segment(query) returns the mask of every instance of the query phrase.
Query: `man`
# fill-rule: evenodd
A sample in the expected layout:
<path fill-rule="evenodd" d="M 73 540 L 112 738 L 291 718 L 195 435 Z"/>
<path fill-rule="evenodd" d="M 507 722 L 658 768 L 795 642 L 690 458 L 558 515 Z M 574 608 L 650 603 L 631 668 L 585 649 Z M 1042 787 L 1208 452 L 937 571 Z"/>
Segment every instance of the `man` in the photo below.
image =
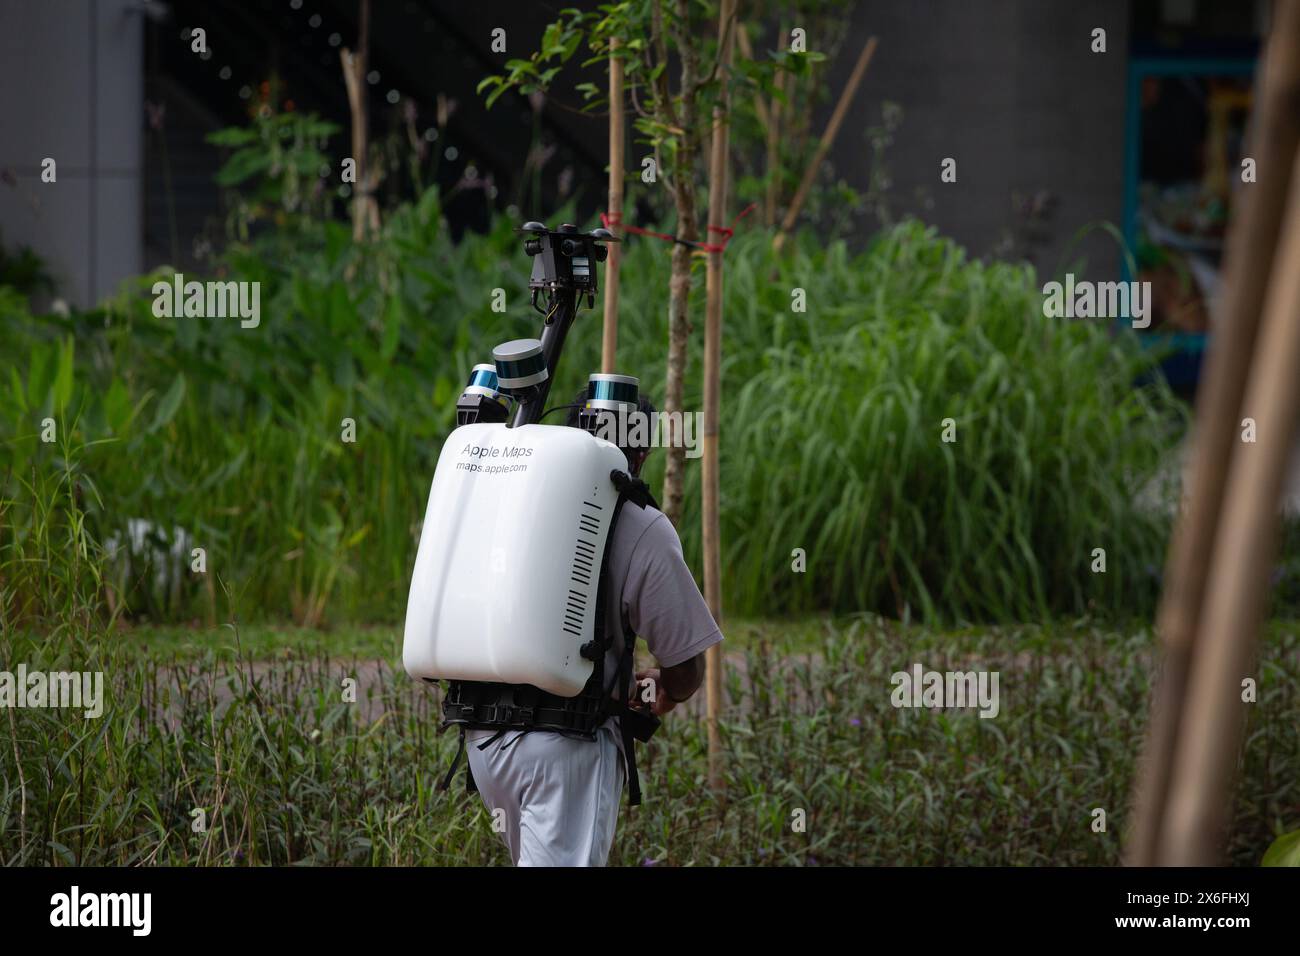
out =
<path fill-rule="evenodd" d="M 595 742 L 544 731 L 496 733 L 490 730 L 467 731 L 466 748 L 474 781 L 490 811 L 504 810 L 504 840 L 516 866 L 604 866 L 611 847 L 626 774 L 623 744 L 615 717 L 598 728 Z M 650 504 L 643 509 L 629 502 L 621 510 L 609 552 L 609 583 L 606 626 L 615 637 L 606 660 L 606 674 L 615 673 L 626 641 L 624 622 L 643 639 L 660 666 L 636 673 L 637 683 L 652 681 L 656 692 L 652 712 L 662 717 L 695 693 L 704 677 L 704 651 L 723 638 L 684 560 L 678 535 L 666 516 Z M 628 428 L 622 434 L 646 436 L 647 445 L 623 449 L 632 475 L 637 477 L 650 451 L 650 428 Z M 576 427 L 586 396 L 585 389 L 575 400 L 566 424 Z M 655 408 L 642 396 L 638 410 L 648 424 Z"/>

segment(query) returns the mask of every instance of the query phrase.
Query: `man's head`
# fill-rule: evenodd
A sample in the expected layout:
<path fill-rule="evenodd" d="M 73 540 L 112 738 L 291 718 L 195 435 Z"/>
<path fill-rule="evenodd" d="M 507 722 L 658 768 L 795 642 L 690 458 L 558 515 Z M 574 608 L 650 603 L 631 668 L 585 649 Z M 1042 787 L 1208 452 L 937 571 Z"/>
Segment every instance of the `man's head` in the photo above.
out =
<path fill-rule="evenodd" d="M 618 428 L 612 428 L 608 437 L 618 445 L 628 459 L 631 476 L 638 477 L 646 459 L 654 446 L 653 442 L 652 425 L 656 409 L 644 394 L 639 394 L 637 412 L 643 420 L 638 424 L 630 421 Z M 566 426 L 581 427 L 580 418 L 587 402 L 587 390 L 585 386 L 574 398 L 566 419 Z M 598 432 L 599 437 L 605 437 L 604 432 Z M 620 439 L 625 440 L 627 445 L 620 443 Z"/>

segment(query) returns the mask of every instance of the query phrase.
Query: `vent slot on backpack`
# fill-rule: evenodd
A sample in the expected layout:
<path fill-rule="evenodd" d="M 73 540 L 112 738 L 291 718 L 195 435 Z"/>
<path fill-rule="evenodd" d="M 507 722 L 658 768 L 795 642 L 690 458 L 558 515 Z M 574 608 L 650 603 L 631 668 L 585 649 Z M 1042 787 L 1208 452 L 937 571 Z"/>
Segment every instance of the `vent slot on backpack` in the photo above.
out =
<path fill-rule="evenodd" d="M 598 551 L 599 535 L 602 525 L 602 507 L 584 500 L 579 519 L 570 576 L 570 586 L 566 598 L 562 630 L 577 637 L 582 637 L 582 625 L 587 608 L 591 600 L 591 587 L 597 576 L 597 567 L 602 555 Z"/>

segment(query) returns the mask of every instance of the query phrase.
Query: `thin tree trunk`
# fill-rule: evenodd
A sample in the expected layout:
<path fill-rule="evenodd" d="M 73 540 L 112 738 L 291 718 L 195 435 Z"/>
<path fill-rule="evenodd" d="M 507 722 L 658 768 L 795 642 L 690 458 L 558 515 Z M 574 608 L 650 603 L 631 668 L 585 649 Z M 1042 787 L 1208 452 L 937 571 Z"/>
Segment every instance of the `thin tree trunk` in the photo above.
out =
<path fill-rule="evenodd" d="M 669 298 L 669 344 L 664 401 L 668 424 L 665 440 L 667 455 L 662 497 L 663 511 L 675 525 L 679 522 L 682 505 L 685 464 L 685 450 L 680 432 L 675 426 L 683 412 L 684 379 L 690 333 L 689 298 L 691 287 L 691 247 L 679 243 L 674 246 L 671 262 Z M 676 38 L 681 62 L 681 82 L 680 141 L 677 148 L 672 180 L 677 218 L 676 233 L 680 239 L 695 243 L 699 239 L 695 194 L 695 172 L 699 151 L 697 121 L 698 54 L 689 30 L 689 0 L 678 0 L 679 34 Z"/>
<path fill-rule="evenodd" d="M 689 247 L 679 244 L 674 247 L 671 259 L 669 298 L 669 343 L 664 401 L 666 433 L 663 437 L 667 452 L 662 499 L 663 511 L 674 525 L 678 524 L 681 514 L 685 465 L 685 453 L 680 426 L 680 416 L 672 413 L 683 413 L 684 380 L 688 354 L 688 345 L 692 328 L 689 317 L 689 297 L 691 286 L 691 252 Z M 686 194 L 675 196 L 678 219 L 678 236 L 693 241 L 698 237 L 693 182 L 690 176 L 684 176 L 678 191 Z"/>
<path fill-rule="evenodd" d="M 1155 864 L 1160 828 L 1166 811 L 1172 762 L 1186 696 L 1186 688 L 1211 558 L 1219 528 L 1230 459 L 1238 445 L 1242 401 L 1291 178 L 1292 158 L 1300 145 L 1300 127 L 1293 104 L 1300 100 L 1300 2 L 1278 3 L 1257 85 L 1259 105 L 1251 124 L 1249 155 L 1256 160 L 1259 180 L 1240 189 L 1226 252 L 1224 288 L 1217 318 L 1217 333 L 1208 354 L 1204 379 L 1198 394 L 1192 460 L 1184 496 L 1189 505 L 1176 524 L 1167 562 L 1165 588 L 1157 618 L 1157 631 L 1163 645 L 1162 671 L 1156 685 L 1146 740 L 1136 780 L 1134 821 L 1130 831 L 1125 862 L 1141 866 Z"/>
<path fill-rule="evenodd" d="M 611 45 L 609 91 L 609 185 L 607 211 L 610 218 L 611 231 L 621 239 L 621 219 L 624 201 L 624 60 L 613 54 L 618 44 L 617 38 L 611 38 Z M 605 274 L 604 307 L 602 349 L 602 372 L 615 373 L 618 328 L 620 244 L 609 242 Z"/>
<path fill-rule="evenodd" d="M 353 238 L 356 242 L 362 241 L 370 229 L 378 230 L 378 211 L 368 167 L 368 100 L 366 82 L 368 63 L 370 0 L 360 0 L 359 16 L 358 49 L 354 52 L 345 47 L 339 50 L 351 115 L 351 149 L 355 167 L 352 208 Z"/>
<path fill-rule="evenodd" d="M 706 280 L 706 311 L 704 353 L 704 411 L 702 461 L 702 537 L 704 564 L 704 593 L 713 618 L 721 625 L 722 613 L 718 453 L 723 302 L 723 253 L 714 248 L 708 253 Z M 722 0 L 719 15 L 720 70 L 722 86 L 713 109 L 709 179 L 709 222 L 720 224 L 725 220 L 728 200 L 729 102 L 728 71 L 730 67 L 735 29 L 735 0 Z M 720 646 L 715 645 L 707 651 L 707 698 L 708 776 L 711 789 L 719 793 L 723 787 L 722 745 L 719 728 L 719 717 L 722 707 L 722 678 L 723 662 Z"/>
<path fill-rule="evenodd" d="M 780 203 L 783 171 L 780 156 L 783 103 L 779 98 L 774 97 L 769 112 L 769 125 L 767 131 L 765 166 L 767 175 L 766 179 L 764 209 L 764 223 L 769 229 L 776 224 L 778 211 Z M 781 70 L 774 81 L 778 93 L 784 92 L 787 74 Z"/>

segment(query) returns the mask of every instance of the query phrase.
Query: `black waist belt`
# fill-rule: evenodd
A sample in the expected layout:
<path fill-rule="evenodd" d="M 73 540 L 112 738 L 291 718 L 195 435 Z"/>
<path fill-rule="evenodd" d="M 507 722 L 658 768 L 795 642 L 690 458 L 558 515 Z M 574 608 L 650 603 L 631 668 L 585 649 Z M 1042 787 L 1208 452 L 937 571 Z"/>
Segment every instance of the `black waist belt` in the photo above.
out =
<path fill-rule="evenodd" d="M 516 685 L 455 681 L 450 683 L 442 704 L 444 726 L 460 726 L 466 729 L 531 730 L 546 730 L 594 739 L 598 728 L 609 715 L 597 697 L 585 690 L 576 697 L 568 698 L 546 692 L 530 685 Z"/>

